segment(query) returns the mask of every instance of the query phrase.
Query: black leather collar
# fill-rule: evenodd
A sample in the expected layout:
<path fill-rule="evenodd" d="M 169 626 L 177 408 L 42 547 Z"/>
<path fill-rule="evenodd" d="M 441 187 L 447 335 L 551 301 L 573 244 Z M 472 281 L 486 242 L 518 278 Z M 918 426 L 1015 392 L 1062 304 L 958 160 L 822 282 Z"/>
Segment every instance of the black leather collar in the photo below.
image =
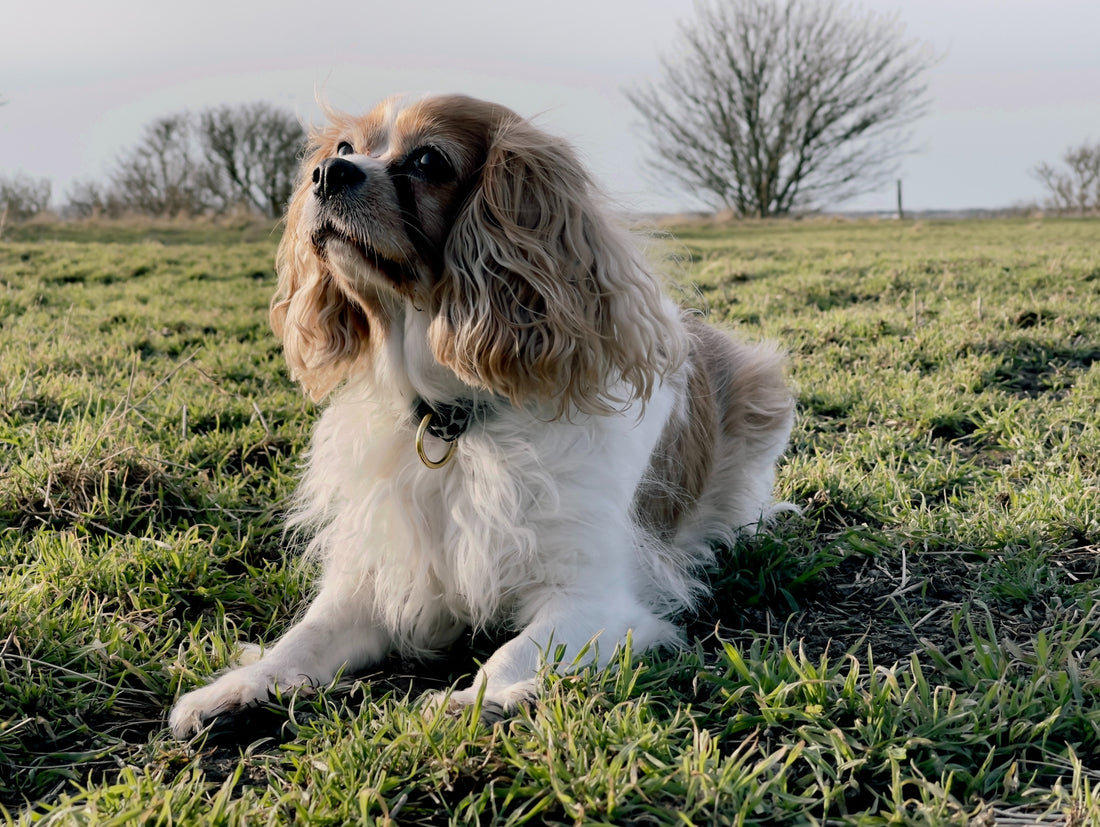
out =
<path fill-rule="evenodd" d="M 482 421 L 490 415 L 493 409 L 491 403 L 460 399 L 451 403 L 431 402 L 418 397 L 414 404 L 415 422 L 420 423 L 426 415 L 431 415 L 426 432 L 437 438 L 447 442 L 454 442 L 465 433 L 473 422 Z"/>

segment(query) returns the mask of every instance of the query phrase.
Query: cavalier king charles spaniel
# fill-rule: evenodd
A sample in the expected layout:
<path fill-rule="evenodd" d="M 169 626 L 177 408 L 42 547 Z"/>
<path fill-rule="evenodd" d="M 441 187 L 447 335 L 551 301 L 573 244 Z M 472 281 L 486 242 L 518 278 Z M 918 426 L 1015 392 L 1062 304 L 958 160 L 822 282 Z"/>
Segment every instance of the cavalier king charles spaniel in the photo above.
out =
<path fill-rule="evenodd" d="M 425 657 L 446 647 L 468 628 L 507 630 L 511 637 L 486 660 L 469 687 L 436 697 L 451 708 L 477 704 L 488 720 L 537 695 L 541 669 L 605 663 L 630 635 L 634 652 L 679 640 L 674 618 L 695 604 L 716 549 L 755 529 L 773 511 L 774 470 L 792 428 L 794 400 L 784 378 L 784 359 L 773 345 L 741 343 L 675 307 L 631 234 L 615 224 L 571 148 L 502 106 L 458 96 L 386 101 L 364 117 L 330 114 L 330 125 L 313 133 L 277 257 L 279 284 L 270 315 L 293 376 L 314 400 L 329 400 L 315 428 L 290 525 L 308 535 L 307 555 L 321 564 L 317 593 L 302 618 L 258 658 L 179 698 L 169 718 L 175 736 L 189 738 L 219 714 L 241 710 L 279 691 L 327 683 L 340 673 L 378 663 L 393 653 Z"/>

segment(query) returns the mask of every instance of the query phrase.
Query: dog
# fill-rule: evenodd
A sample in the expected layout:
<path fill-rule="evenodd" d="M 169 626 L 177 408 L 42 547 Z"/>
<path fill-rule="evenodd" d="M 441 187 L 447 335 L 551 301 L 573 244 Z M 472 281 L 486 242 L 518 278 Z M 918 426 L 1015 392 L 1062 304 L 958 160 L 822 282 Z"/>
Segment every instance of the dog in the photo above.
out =
<path fill-rule="evenodd" d="M 461 96 L 389 99 L 361 118 L 330 111 L 328 124 L 312 133 L 277 255 L 278 287 L 269 314 L 293 377 L 315 401 L 328 400 L 314 431 L 289 527 L 309 537 L 304 554 L 320 563 L 316 595 L 300 619 L 258 659 L 180 697 L 169 716 L 173 735 L 187 739 L 220 714 L 241 710 L 281 690 L 328 683 L 343 670 L 358 670 L 396 654 L 424 657 L 446 648 L 465 630 L 491 628 L 514 635 L 488 658 L 468 687 L 435 698 L 450 708 L 479 704 L 483 715 L 505 715 L 537 695 L 544 668 L 606 663 L 629 635 L 634 653 L 681 640 L 675 617 L 696 604 L 716 549 L 754 530 L 778 508 L 773 500 L 775 471 L 792 429 L 795 400 L 785 378 L 785 358 L 775 345 L 742 343 L 675 306 L 633 234 L 618 225 L 571 147 L 503 106 Z"/>

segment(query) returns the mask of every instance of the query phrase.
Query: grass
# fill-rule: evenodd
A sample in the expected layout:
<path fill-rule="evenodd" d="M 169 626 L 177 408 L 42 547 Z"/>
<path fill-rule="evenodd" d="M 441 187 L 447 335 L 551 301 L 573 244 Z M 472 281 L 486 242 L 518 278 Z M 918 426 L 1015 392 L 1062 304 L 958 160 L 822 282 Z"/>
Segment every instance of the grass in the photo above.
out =
<path fill-rule="evenodd" d="M 266 318 L 276 234 L 256 227 L 31 226 L 6 228 L 0 261 L 0 823 L 79 824 L 831 824 L 1100 824 L 1100 556 L 1100 255 L 1096 220 L 1012 220 L 983 222 L 805 222 L 681 227 L 664 243 L 681 299 L 749 337 L 775 337 L 789 349 L 801 414 L 779 480 L 780 495 L 803 510 L 723 556 L 712 601 L 687 622 L 694 643 L 679 654 L 620 655 L 615 668 L 550 679 L 544 702 L 489 730 L 473 718 L 424 718 L 416 695 L 469 675 L 493 642 L 475 638 L 438 664 L 389 663 L 376 674 L 348 676 L 314 695 L 281 699 L 190 744 L 176 744 L 163 730 L 171 699 L 229 662 L 239 641 L 273 641 L 307 595 L 306 577 L 285 557 L 278 520 L 316 412 L 289 383 Z"/>

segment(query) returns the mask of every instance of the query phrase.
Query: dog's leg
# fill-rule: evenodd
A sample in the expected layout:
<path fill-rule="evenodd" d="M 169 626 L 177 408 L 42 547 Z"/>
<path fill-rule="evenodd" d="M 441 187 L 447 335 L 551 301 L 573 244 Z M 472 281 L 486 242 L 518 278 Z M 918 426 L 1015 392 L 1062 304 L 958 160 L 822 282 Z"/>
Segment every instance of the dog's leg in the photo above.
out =
<path fill-rule="evenodd" d="M 543 426 L 542 441 L 534 447 L 539 451 L 539 472 L 554 479 L 553 510 L 535 498 L 524 514 L 530 534 L 538 539 L 538 547 L 526 553 L 539 562 L 539 579 L 517 595 L 513 621 L 520 632 L 490 656 L 469 686 L 449 695 L 450 706 L 469 706 L 481 700 L 481 716 L 488 721 L 503 716 L 537 695 L 539 674 L 544 664 L 563 672 L 589 665 L 605 666 L 630 634 L 633 652 L 682 640 L 676 626 L 660 618 L 643 598 L 647 584 L 636 558 L 646 544 L 646 530 L 631 519 L 632 499 L 676 398 L 675 387 L 665 385 L 650 399 L 644 416 L 623 427 L 633 416 L 592 418 L 588 440 L 581 441 L 573 425 Z M 513 487 L 518 491 L 539 491 L 538 485 L 519 479 Z M 435 707 L 448 700 L 447 695 L 434 695 L 428 702 Z"/>
<path fill-rule="evenodd" d="M 208 722 L 219 715 L 241 710 L 269 697 L 275 690 L 286 691 L 305 686 L 329 683 L 343 668 L 356 669 L 381 660 L 391 650 L 391 638 L 373 622 L 370 597 L 350 592 L 348 585 L 333 578 L 326 582 L 300 622 L 293 627 L 257 661 L 231 670 L 208 685 L 188 693 L 180 698 L 172 710 L 169 721 L 174 737 L 185 739 L 196 733 Z"/>
<path fill-rule="evenodd" d="M 451 694 L 433 696 L 428 702 L 436 707 L 447 700 L 452 708 L 475 705 L 481 697 L 481 718 L 488 722 L 499 720 L 539 694 L 539 672 L 549 658 L 551 667 L 564 672 L 591 664 L 604 667 L 630 634 L 633 652 L 681 640 L 676 626 L 659 618 L 626 592 L 612 587 L 606 589 L 558 590 L 542 602 L 532 619 L 519 634 L 496 650 L 480 669 L 469 687 Z"/>

